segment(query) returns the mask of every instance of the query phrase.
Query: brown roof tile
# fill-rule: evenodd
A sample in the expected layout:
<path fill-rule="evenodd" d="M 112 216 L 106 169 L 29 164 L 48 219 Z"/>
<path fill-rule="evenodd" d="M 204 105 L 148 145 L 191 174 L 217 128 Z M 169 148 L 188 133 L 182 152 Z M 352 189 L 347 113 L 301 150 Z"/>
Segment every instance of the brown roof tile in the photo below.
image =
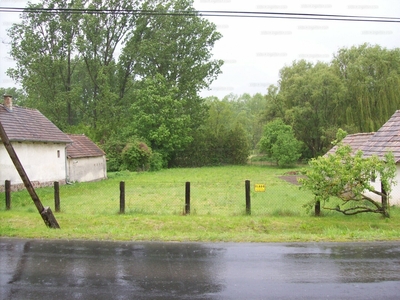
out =
<path fill-rule="evenodd" d="M 376 155 L 383 158 L 386 153 L 391 151 L 395 158 L 396 163 L 400 162 L 400 110 L 397 110 L 392 116 L 374 135 L 360 150 L 362 150 L 365 156 L 369 156 Z"/>
<path fill-rule="evenodd" d="M 0 104 L 0 121 L 4 128 L 10 141 L 24 141 L 49 142 L 70 143 L 71 141 L 66 134 L 65 134 L 41 113 L 38 110 L 34 109 L 25 108 L 14 105 L 12 111 L 7 111 L 4 106 L 5 105 Z"/>
<path fill-rule="evenodd" d="M 349 145 L 352 149 L 353 152 L 355 152 L 363 147 L 363 145 L 371 139 L 374 134 L 375 133 L 359 133 L 355 134 L 351 134 L 346 136 L 342 141 L 344 144 Z M 326 153 L 328 154 L 332 154 L 336 152 L 337 146 L 335 146 Z"/>
<path fill-rule="evenodd" d="M 72 134 L 68 134 L 68 136 L 73 142 L 72 144 L 68 145 L 66 149 L 67 153 L 67 157 L 72 158 L 92 157 L 96 157 L 105 155 L 104 151 L 100 149 L 97 145 L 84 135 Z"/>

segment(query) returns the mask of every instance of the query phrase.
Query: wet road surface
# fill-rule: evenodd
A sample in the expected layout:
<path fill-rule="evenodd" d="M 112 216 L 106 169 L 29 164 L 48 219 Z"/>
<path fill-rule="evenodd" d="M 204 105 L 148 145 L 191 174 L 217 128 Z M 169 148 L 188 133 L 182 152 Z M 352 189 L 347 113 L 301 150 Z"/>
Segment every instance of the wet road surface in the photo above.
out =
<path fill-rule="evenodd" d="M 383 243 L 307 243 L 285 244 L 185 243 L 121 242 L 29 240 L 0 238 L 0 299 L 108 299 L 289 299 L 400 299 L 400 242 Z"/>

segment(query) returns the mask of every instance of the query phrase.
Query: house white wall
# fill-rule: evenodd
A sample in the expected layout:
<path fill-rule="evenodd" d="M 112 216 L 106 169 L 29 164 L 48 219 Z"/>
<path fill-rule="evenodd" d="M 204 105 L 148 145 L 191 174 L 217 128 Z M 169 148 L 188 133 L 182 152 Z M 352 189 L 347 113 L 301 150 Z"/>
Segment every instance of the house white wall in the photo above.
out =
<path fill-rule="evenodd" d="M 15 151 L 24 168 L 24 169 L 32 183 L 41 184 L 50 183 L 56 181 L 65 182 L 66 178 L 66 164 L 65 143 L 51 143 L 29 142 L 12 142 Z M 0 142 L 0 186 L 4 185 L 5 180 L 10 180 L 12 185 L 23 183 L 10 157 L 3 144 Z"/>
<path fill-rule="evenodd" d="M 85 182 L 99 180 L 108 178 L 107 177 L 106 160 L 105 156 L 101 156 L 97 157 L 72 158 L 67 158 L 67 169 L 68 173 L 67 180 L 70 182 Z"/>
<path fill-rule="evenodd" d="M 396 165 L 396 176 L 395 181 L 397 184 L 392 187 L 392 192 L 391 190 L 389 201 L 390 205 L 396 205 L 400 206 L 400 165 Z M 376 178 L 375 182 L 371 182 L 372 186 L 378 191 L 381 191 L 381 182 L 379 177 L 377 178 Z M 381 197 L 373 193 L 366 193 L 366 195 L 370 197 L 376 201 L 381 201 Z"/>

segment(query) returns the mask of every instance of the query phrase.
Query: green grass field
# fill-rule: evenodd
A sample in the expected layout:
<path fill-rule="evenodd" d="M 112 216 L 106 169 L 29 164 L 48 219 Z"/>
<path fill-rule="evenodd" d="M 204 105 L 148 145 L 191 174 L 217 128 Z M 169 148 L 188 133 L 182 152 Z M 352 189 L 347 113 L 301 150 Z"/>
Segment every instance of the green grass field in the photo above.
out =
<path fill-rule="evenodd" d="M 131 173 L 127 172 L 109 173 L 109 180 L 60 186 L 61 212 L 55 213 L 62 230 L 47 229 L 26 190 L 12 193 L 12 206 L 10 211 L 5 211 L 5 204 L 0 210 L 0 236 L 36 238 L 51 238 L 113 240 L 205 241 L 266 242 L 303 241 L 400 240 L 400 209 L 391 208 L 391 219 L 382 219 L 378 214 L 364 214 L 353 216 L 344 216 L 334 212 L 325 212 L 323 217 L 315 218 L 302 206 L 313 198 L 311 194 L 279 178 L 284 173 L 295 170 L 280 169 L 270 166 L 226 166 L 188 169 L 170 169 L 156 172 Z M 44 206 L 49 206 L 54 210 L 54 196 L 53 187 L 36 189 Z M 119 181 L 125 181 L 126 199 L 126 211 L 124 215 L 119 214 Z M 245 215 L 245 180 L 251 180 L 251 216 Z M 184 215 L 185 192 L 185 182 L 191 182 L 191 215 Z M 254 192 L 254 185 L 262 183 L 267 187 L 265 192 Z M 0 199 L 4 199 L 4 193 L 0 193 Z"/>

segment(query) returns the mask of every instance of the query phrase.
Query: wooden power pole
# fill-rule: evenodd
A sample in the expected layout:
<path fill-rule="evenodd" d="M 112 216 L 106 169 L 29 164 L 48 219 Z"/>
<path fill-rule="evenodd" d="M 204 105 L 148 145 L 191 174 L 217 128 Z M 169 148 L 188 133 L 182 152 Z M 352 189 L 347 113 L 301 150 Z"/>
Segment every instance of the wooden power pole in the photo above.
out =
<path fill-rule="evenodd" d="M 46 225 L 50 228 L 60 228 L 58 223 L 49 206 L 44 208 L 37 194 L 18 157 L 5 131 L 3 126 L 0 121 L 0 137 L 9 155 L 21 178 L 35 205 Z"/>

